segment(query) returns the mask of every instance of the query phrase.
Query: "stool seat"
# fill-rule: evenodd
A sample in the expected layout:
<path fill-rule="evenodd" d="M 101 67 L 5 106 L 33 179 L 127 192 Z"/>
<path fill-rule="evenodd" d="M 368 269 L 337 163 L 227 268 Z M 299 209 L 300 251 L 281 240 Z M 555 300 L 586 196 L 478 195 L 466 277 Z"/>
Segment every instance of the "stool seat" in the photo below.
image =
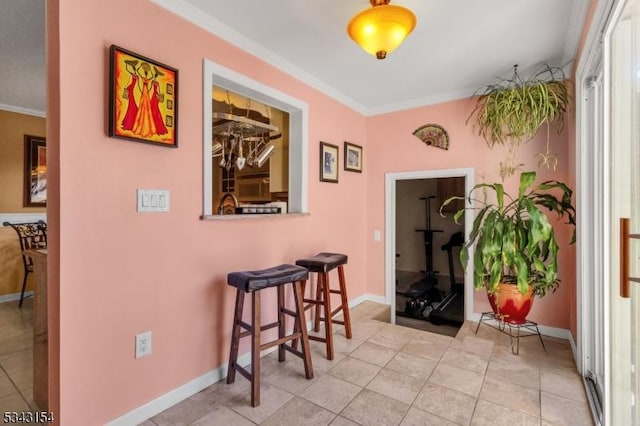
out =
<path fill-rule="evenodd" d="M 261 270 L 234 272 L 228 274 L 227 280 L 228 284 L 237 288 L 245 292 L 249 292 L 293 282 L 300 281 L 306 281 L 308 278 L 308 270 L 299 266 L 283 264 L 283 265 Z"/>
<path fill-rule="evenodd" d="M 311 272 L 320 272 L 325 273 L 347 263 L 347 255 L 335 253 L 326 253 L 322 252 L 310 258 L 300 259 L 296 261 L 296 265 L 306 268 Z"/>

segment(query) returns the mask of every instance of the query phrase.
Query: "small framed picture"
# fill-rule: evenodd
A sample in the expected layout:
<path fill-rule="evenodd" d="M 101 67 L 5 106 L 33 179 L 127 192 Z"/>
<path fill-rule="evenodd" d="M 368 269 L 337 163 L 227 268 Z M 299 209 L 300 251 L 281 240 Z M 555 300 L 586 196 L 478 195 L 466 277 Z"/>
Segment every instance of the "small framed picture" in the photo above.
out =
<path fill-rule="evenodd" d="M 325 142 L 320 142 L 320 181 L 325 182 L 338 183 L 339 147 Z"/>
<path fill-rule="evenodd" d="M 47 170 L 46 139 L 43 137 L 24 135 L 25 147 L 24 182 L 24 207 L 45 207 L 47 200 Z"/>
<path fill-rule="evenodd" d="M 109 136 L 168 147 L 176 148 L 178 144 L 177 119 L 178 110 L 177 95 L 178 70 L 169 66 L 112 44 L 110 48 L 109 120 Z"/>
<path fill-rule="evenodd" d="M 361 146 L 344 141 L 344 170 L 349 171 L 362 173 L 363 150 L 362 146 Z"/>

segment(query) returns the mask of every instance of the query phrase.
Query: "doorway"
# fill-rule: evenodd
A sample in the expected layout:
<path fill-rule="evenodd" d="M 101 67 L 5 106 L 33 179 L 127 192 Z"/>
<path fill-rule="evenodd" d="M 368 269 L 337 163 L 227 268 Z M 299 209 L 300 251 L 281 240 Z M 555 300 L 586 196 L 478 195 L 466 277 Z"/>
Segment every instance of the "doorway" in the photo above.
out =
<path fill-rule="evenodd" d="M 473 169 L 449 169 L 413 172 L 391 173 L 386 174 L 386 234 L 385 238 L 386 290 L 386 300 L 391 306 L 391 322 L 397 324 L 454 336 L 462 322 L 470 317 L 473 310 L 472 264 L 467 270 L 468 274 L 463 273 L 459 260 L 460 244 L 468 238 L 468 232 L 471 228 L 472 215 L 464 215 L 458 226 L 453 222 L 453 212 L 446 212 L 444 217 L 439 216 L 439 208 L 443 201 L 457 191 L 453 189 L 457 184 L 461 195 L 465 195 L 473 185 Z"/>

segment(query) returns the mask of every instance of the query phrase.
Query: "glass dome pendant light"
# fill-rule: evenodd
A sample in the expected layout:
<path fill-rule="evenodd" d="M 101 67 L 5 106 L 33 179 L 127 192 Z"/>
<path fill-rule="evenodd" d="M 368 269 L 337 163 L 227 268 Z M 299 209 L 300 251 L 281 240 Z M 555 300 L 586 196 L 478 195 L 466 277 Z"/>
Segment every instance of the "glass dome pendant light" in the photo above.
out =
<path fill-rule="evenodd" d="M 370 0 L 372 8 L 363 10 L 353 17 L 349 23 L 347 29 L 349 36 L 368 53 L 379 59 L 383 59 L 400 45 L 416 26 L 416 16 L 408 9 L 398 6 L 389 5 L 390 0 Z"/>

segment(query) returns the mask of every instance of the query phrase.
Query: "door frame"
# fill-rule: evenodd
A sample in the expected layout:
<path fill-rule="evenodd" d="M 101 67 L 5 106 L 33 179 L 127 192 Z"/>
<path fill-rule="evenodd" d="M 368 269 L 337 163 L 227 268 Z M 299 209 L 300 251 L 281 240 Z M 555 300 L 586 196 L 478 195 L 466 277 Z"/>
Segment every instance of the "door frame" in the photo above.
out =
<path fill-rule="evenodd" d="M 396 234 L 396 182 L 400 180 L 432 179 L 436 178 L 465 177 L 465 195 L 469 192 L 474 185 L 474 168 L 455 168 L 453 169 L 443 169 L 401 172 L 391 172 L 385 174 L 385 303 L 391 305 L 391 323 L 395 324 L 396 320 L 395 307 L 396 303 L 395 284 L 396 276 L 395 272 Z M 473 257 L 470 257 L 465 273 L 464 284 L 464 292 L 465 320 L 473 319 L 473 288 Z M 473 214 L 464 214 L 464 227 L 465 241 L 467 241 L 473 225 Z M 468 200 L 465 203 L 467 207 L 472 207 Z"/>

